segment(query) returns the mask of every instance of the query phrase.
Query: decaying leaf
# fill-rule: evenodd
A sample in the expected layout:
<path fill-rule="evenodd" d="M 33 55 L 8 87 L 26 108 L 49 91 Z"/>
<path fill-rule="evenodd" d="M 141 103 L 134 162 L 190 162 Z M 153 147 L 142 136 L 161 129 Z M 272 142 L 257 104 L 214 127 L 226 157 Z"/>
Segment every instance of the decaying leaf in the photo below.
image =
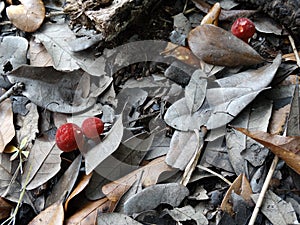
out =
<path fill-rule="evenodd" d="M 97 218 L 97 225 L 107 224 L 111 224 L 128 225 L 143 225 L 130 217 L 126 215 L 118 213 L 108 213 L 106 214 L 99 214 Z"/>
<path fill-rule="evenodd" d="M 155 184 L 158 180 L 159 176 L 164 172 L 173 171 L 175 171 L 165 163 L 165 157 L 162 157 L 155 159 L 145 166 L 140 168 L 141 169 L 136 170 L 125 176 L 102 187 L 102 191 L 111 201 L 115 202 L 119 200 L 123 195 L 124 193 L 128 191 L 131 186 L 140 178 L 141 183 L 145 186 L 149 186 Z"/>
<path fill-rule="evenodd" d="M 166 157 L 166 163 L 174 168 L 177 168 L 181 170 L 184 170 L 194 155 L 194 154 L 198 147 L 199 139 L 196 134 L 195 132 L 191 131 L 187 132 L 179 131 L 175 131 L 172 137 L 169 150 Z"/>
<path fill-rule="evenodd" d="M 244 174 L 240 174 L 235 180 L 227 191 L 223 199 L 221 206 L 222 211 L 229 213 L 230 215 L 234 215 L 233 206 L 231 202 L 231 194 L 234 193 L 239 195 L 249 204 L 251 204 L 251 200 L 252 190 L 249 182 Z"/>
<path fill-rule="evenodd" d="M 46 207 L 50 206 L 56 202 L 63 202 L 68 195 L 70 194 L 77 179 L 81 165 L 82 157 L 83 156 L 79 155 L 77 157 L 72 163 L 62 176 L 60 178 L 58 182 L 57 182 L 52 190 L 52 192 L 46 200 Z"/>
<path fill-rule="evenodd" d="M 16 68 L 24 64 L 26 64 L 27 60 L 26 53 L 27 55 L 28 42 L 25 38 L 16 36 L 4 36 L 0 43 L 0 64 L 1 64 L 0 68 L 0 72 L 1 74 Z M 11 66 L 13 68 L 8 68 Z"/>
<path fill-rule="evenodd" d="M 300 157 L 300 153 L 299 155 L 300 147 L 299 149 L 300 143 L 300 136 L 293 136 L 285 137 L 283 136 L 270 134 L 262 131 L 255 131 L 251 132 L 246 129 L 242 128 L 234 128 L 255 140 L 256 141 L 262 144 L 270 150 L 276 155 L 280 158 L 284 160 L 287 164 L 289 166 L 296 172 L 300 175 L 300 163 L 299 165 Z"/>
<path fill-rule="evenodd" d="M 144 189 L 140 192 L 132 196 L 125 202 L 124 207 L 125 212 L 130 215 L 134 213 L 138 213 L 143 211 L 150 210 L 155 208 L 159 205 L 165 203 L 177 208 L 184 198 L 188 196 L 189 192 L 188 188 L 186 186 L 176 183 L 168 183 L 166 184 L 158 184 L 148 187 Z"/>
<path fill-rule="evenodd" d="M 64 207 L 65 211 L 67 211 L 69 202 L 76 196 L 82 192 L 88 184 L 92 176 L 92 173 L 88 174 L 90 175 L 83 175 L 78 183 L 76 187 L 69 196 L 66 200 Z"/>
<path fill-rule="evenodd" d="M 45 16 L 45 9 L 44 4 L 42 0 L 20 0 L 21 4 L 19 5 L 12 5 L 6 8 L 6 12 L 8 17 L 13 24 L 18 28 L 26 32 L 34 32 L 40 27 L 44 20 Z"/>
<path fill-rule="evenodd" d="M 198 211 L 195 210 L 192 206 L 188 205 L 181 208 L 176 208 L 171 210 L 167 210 L 168 214 L 176 221 L 179 222 L 192 220 L 196 221 L 197 225 L 208 225 L 208 221 L 207 219 L 200 210 Z"/>
<path fill-rule="evenodd" d="M 53 62 L 51 57 L 44 46 L 38 39 L 34 38 L 33 37 L 30 41 L 29 50 L 28 50 L 30 62 L 30 65 L 35 66 L 45 67 L 49 66 L 53 66 Z"/>
<path fill-rule="evenodd" d="M 109 212 L 114 208 L 115 204 L 110 201 L 106 198 L 103 198 L 98 200 L 89 202 L 87 204 L 83 205 L 81 209 L 75 213 L 69 218 L 65 221 L 65 225 L 77 225 L 92 224 L 96 224 L 97 222 L 97 218 L 98 214 L 101 214 L 105 212 Z"/>
<path fill-rule="evenodd" d="M 200 63 L 199 59 L 195 56 L 189 48 L 177 45 L 170 42 L 169 41 L 165 49 L 161 54 L 165 56 L 166 57 L 173 57 L 180 61 L 181 61 L 189 65 L 194 67 L 199 68 Z"/>
<path fill-rule="evenodd" d="M 7 202 L 4 198 L 0 197 L 0 220 L 7 218 L 10 214 L 12 209 L 12 205 Z"/>
<path fill-rule="evenodd" d="M 101 142 L 91 149 L 90 149 L 85 153 L 83 153 L 85 158 L 86 174 L 88 174 L 92 172 L 97 166 L 114 152 L 115 152 L 120 144 L 121 141 L 123 136 L 123 131 L 122 114 L 121 114 L 110 131 L 106 136 Z"/>
<path fill-rule="evenodd" d="M 186 102 L 186 98 L 179 99 L 169 107 L 164 118 L 166 123 L 176 129 L 183 131 L 198 129 L 204 125 L 209 129 L 215 129 L 225 125 L 234 119 L 249 103 L 253 101 L 258 94 L 264 90 L 271 82 L 275 75 L 278 68 L 281 63 L 281 55 L 279 55 L 274 59 L 273 63 L 262 67 L 256 70 L 249 70 L 232 75 L 224 78 L 218 79 L 207 85 L 213 87 L 207 89 L 205 99 L 201 107 L 196 112 L 191 114 Z"/>
<path fill-rule="evenodd" d="M 22 177 L 22 186 L 27 182 L 26 186 L 27 190 L 31 190 L 43 184 L 53 177 L 60 169 L 60 164 L 61 160 L 60 155 L 63 152 L 57 148 L 54 141 L 49 141 L 46 137 L 42 137 L 35 140 L 35 144 L 33 146 L 31 150 L 28 158 L 24 167 L 24 173 Z"/>
<path fill-rule="evenodd" d="M 63 225 L 64 216 L 64 212 L 62 203 L 61 202 L 57 202 L 47 208 L 43 211 L 38 214 L 29 224 L 30 225 L 38 225 L 42 224 L 55 225 Z"/>
<path fill-rule="evenodd" d="M 4 151 L 6 145 L 12 140 L 15 135 L 15 130 L 13 122 L 13 117 L 12 104 L 10 99 L 6 99 L 6 100 L 0 103 L 0 122 L 1 120 L 0 129 L 0 153 Z"/>
<path fill-rule="evenodd" d="M 231 33 L 221 28 L 214 25 L 209 24 L 205 24 L 196 27 L 189 33 L 188 40 L 189 46 L 193 53 L 200 59 L 207 63 L 220 66 L 226 66 L 231 67 L 243 65 L 251 65 L 261 63 L 265 61 L 254 49 L 244 42 L 236 37 Z"/>
<path fill-rule="evenodd" d="M 261 211 L 271 222 L 271 223 L 275 225 L 290 224 L 297 224 L 299 223 L 297 219 L 297 217 L 295 211 L 292 206 L 291 203 L 288 203 L 278 196 L 273 192 L 270 189 L 266 194 L 264 200 L 262 204 Z M 257 202 L 259 195 L 260 194 L 256 194 L 252 195 L 253 202 Z"/>
<path fill-rule="evenodd" d="M 191 78 L 189 83 L 185 89 L 185 97 L 187 105 L 191 113 L 193 113 L 199 109 L 203 103 L 205 99 L 207 86 L 208 81 L 207 80 L 207 76 L 201 69 L 195 71 L 191 77 Z"/>
<path fill-rule="evenodd" d="M 102 93 L 110 84 L 112 80 L 105 76 L 100 77 L 82 88 L 83 75 L 90 76 L 90 75 L 81 70 L 69 72 L 56 71 L 53 67 L 44 67 L 22 66 L 11 72 L 8 78 L 13 83 L 18 82 L 22 82 L 26 87 L 22 94 L 29 98 L 33 102 L 37 105 L 55 112 L 70 113 L 76 113 L 87 109 L 94 105 L 96 101 L 96 97 Z M 82 94 L 89 90 L 88 97 Z"/>

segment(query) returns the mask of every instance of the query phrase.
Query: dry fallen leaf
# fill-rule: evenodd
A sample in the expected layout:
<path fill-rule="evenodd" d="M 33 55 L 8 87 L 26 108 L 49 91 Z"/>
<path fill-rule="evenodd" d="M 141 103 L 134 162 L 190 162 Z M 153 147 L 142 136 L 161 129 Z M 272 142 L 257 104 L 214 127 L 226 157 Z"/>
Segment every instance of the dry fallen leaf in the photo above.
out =
<path fill-rule="evenodd" d="M 252 190 L 249 182 L 244 174 L 240 174 L 235 180 L 227 191 L 225 195 L 221 204 L 221 207 L 222 211 L 229 213 L 230 215 L 234 215 L 233 206 L 231 202 L 231 195 L 233 192 L 243 197 L 243 198 L 246 202 L 251 203 L 251 200 Z"/>
<path fill-rule="evenodd" d="M 237 130 L 241 132 L 255 140 L 263 145 L 273 152 L 273 153 L 286 162 L 288 166 L 290 166 L 293 170 L 299 174 L 300 174 L 300 153 L 299 155 L 300 147 L 300 136 L 291 136 L 285 137 L 283 136 L 270 134 L 262 131 L 255 131 L 251 132 L 246 129 L 242 128 L 234 128 Z"/>
<path fill-rule="evenodd" d="M 43 224 L 52 225 L 61 225 L 63 224 L 64 216 L 64 212 L 63 207 L 61 202 L 57 202 L 38 214 L 28 225 L 39 225 Z"/>
<path fill-rule="evenodd" d="M 77 212 L 70 217 L 65 222 L 66 225 L 78 225 L 93 224 L 97 224 L 97 216 L 99 212 L 106 212 L 111 211 L 113 210 L 109 210 L 115 208 L 115 204 L 110 201 L 106 198 L 103 198 L 96 201 L 92 201 L 83 206 L 82 209 Z"/>
<path fill-rule="evenodd" d="M 177 45 L 170 42 L 169 41 L 166 47 L 163 52 L 161 52 L 162 55 L 166 57 L 173 57 L 180 61 L 184 62 L 184 63 L 194 67 L 199 68 L 200 64 L 200 63 L 199 59 L 195 56 L 189 48 Z"/>
<path fill-rule="evenodd" d="M 189 195 L 189 191 L 187 187 L 183 185 L 176 183 L 169 183 L 165 184 L 159 184 L 148 187 L 144 189 L 136 194 L 132 196 L 126 201 L 124 205 L 124 209 L 125 213 L 131 215 L 135 213 L 138 213 L 149 210 L 154 209 L 161 204 L 167 204 L 173 207 L 177 207 L 181 203 L 183 199 Z"/>
<path fill-rule="evenodd" d="M 261 209 L 261 212 L 268 218 L 273 225 L 292 224 L 299 224 L 295 210 L 291 204 L 287 202 L 270 190 L 266 193 Z M 256 195 L 252 195 L 252 198 L 256 204 L 257 200 L 258 202 L 259 194 L 254 194 Z"/>
<path fill-rule="evenodd" d="M 129 189 L 134 183 L 140 177 L 143 186 L 148 186 L 152 185 L 156 183 L 161 173 L 169 171 L 173 171 L 173 169 L 166 164 L 165 161 L 165 157 L 160 157 L 150 162 L 150 163 L 143 167 L 139 169 L 134 171 L 127 175 L 119 179 L 108 184 L 103 186 L 102 190 L 103 192 L 108 198 L 109 199 L 114 202 L 118 201 Z"/>
<path fill-rule="evenodd" d="M 0 129 L 0 153 L 4 151 L 6 145 L 12 140 L 15 135 L 15 130 L 13 122 L 13 116 L 11 100 L 9 99 L 7 99 L 1 103 L 0 106 L 0 122 L 1 120 Z"/>
<path fill-rule="evenodd" d="M 192 52 L 200 59 L 207 63 L 220 66 L 226 66 L 231 67 L 245 65 L 251 65 L 261 63 L 265 60 L 250 46 L 244 42 L 233 35 L 232 33 L 214 25 L 209 24 L 205 24 L 196 27 L 189 33 L 188 40 L 189 46 Z"/>
<path fill-rule="evenodd" d="M 66 201 L 64 207 L 65 211 L 67 211 L 69 202 L 71 200 L 76 196 L 83 191 L 88 184 L 91 178 L 93 173 L 88 174 L 90 175 L 85 175 L 85 173 L 78 183 L 76 187 L 69 196 Z"/>
<path fill-rule="evenodd" d="M 7 218 L 10 214 L 12 209 L 12 205 L 10 205 L 7 201 L 6 202 L 4 198 L 0 197 L 0 220 Z"/>
<path fill-rule="evenodd" d="M 8 7 L 7 7 L 6 11 L 7 15 L 10 20 L 15 26 L 23 31 L 28 32 L 34 32 L 40 27 L 44 20 L 45 16 L 45 9 L 44 4 L 42 0 L 20 0 L 21 4 L 19 5 L 12 5 Z"/>

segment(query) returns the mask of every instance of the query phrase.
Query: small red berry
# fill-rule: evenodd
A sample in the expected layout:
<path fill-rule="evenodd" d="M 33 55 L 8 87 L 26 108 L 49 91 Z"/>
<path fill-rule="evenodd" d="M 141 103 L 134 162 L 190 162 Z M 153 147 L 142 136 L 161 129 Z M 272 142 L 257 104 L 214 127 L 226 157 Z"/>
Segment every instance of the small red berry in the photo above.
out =
<path fill-rule="evenodd" d="M 99 137 L 100 133 L 101 135 L 104 129 L 104 124 L 101 119 L 100 119 L 96 117 L 90 117 L 86 119 L 85 119 L 82 124 L 81 128 L 84 134 L 87 138 L 93 139 Z"/>
<path fill-rule="evenodd" d="M 75 124 L 71 123 L 66 123 L 59 127 L 56 132 L 56 136 L 55 137 L 57 146 L 63 151 L 65 152 L 69 152 L 74 150 L 78 148 L 79 147 L 83 146 L 83 142 L 84 140 L 82 131 L 80 127 Z"/>
<path fill-rule="evenodd" d="M 249 19 L 247 18 L 238 18 L 233 24 L 231 28 L 231 31 L 234 35 L 247 43 L 248 43 L 248 39 L 252 37 L 254 34 L 256 32 L 254 23 Z"/>

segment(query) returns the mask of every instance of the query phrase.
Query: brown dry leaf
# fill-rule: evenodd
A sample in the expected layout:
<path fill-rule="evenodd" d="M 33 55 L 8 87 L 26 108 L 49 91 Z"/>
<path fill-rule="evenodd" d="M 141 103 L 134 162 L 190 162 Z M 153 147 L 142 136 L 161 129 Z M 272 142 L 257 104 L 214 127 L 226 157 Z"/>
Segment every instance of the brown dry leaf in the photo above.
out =
<path fill-rule="evenodd" d="M 74 214 L 69 218 L 65 221 L 65 225 L 84 225 L 97 224 L 97 216 L 99 212 L 110 212 L 115 206 L 115 204 L 110 201 L 106 198 L 103 198 L 96 201 L 91 201 L 80 210 Z"/>
<path fill-rule="evenodd" d="M 195 56 L 189 48 L 177 45 L 170 42 L 169 41 L 166 47 L 163 52 L 160 53 L 166 57 L 173 57 L 182 62 L 189 65 L 194 67 L 199 68 L 200 64 L 200 63 L 199 59 Z"/>
<path fill-rule="evenodd" d="M 44 45 L 36 38 L 32 38 L 30 41 L 29 50 L 28 50 L 30 62 L 30 65 L 35 66 L 45 67 L 49 66 L 53 66 L 54 64 L 50 54 L 48 52 Z"/>
<path fill-rule="evenodd" d="M 295 53 L 287 53 L 289 54 L 285 54 L 281 57 L 287 61 L 296 61 Z M 300 51 L 298 53 L 300 56 Z"/>
<path fill-rule="evenodd" d="M 70 200 L 74 198 L 77 195 L 83 191 L 88 184 L 91 178 L 93 173 L 88 174 L 90 175 L 85 175 L 85 173 L 77 185 L 76 188 L 75 188 L 67 199 L 64 206 L 65 211 L 67 211 L 68 205 Z"/>
<path fill-rule="evenodd" d="M 148 164 L 144 166 L 117 180 L 103 186 L 102 189 L 103 192 L 108 198 L 109 199 L 114 202 L 118 201 L 129 189 L 135 182 L 139 177 L 143 186 L 148 186 L 152 185 L 156 183 L 161 173 L 169 171 L 173 171 L 175 169 L 173 169 L 165 163 L 165 156 L 156 159 L 152 161 Z"/>
<path fill-rule="evenodd" d="M 63 225 L 64 216 L 64 212 L 62 203 L 61 202 L 57 202 L 47 208 L 43 211 L 38 214 L 28 225 L 39 225 L 43 224 L 52 225 Z"/>
<path fill-rule="evenodd" d="M 271 134 L 261 131 L 255 131 L 251 132 L 246 129 L 242 128 L 234 128 L 237 130 L 241 132 L 250 137 L 256 141 L 260 143 L 266 147 L 270 150 L 276 155 L 280 158 L 284 160 L 287 164 L 289 166 L 296 172 L 300 175 L 300 152 L 299 154 L 300 148 L 300 136 L 288 136 L 286 137 L 278 135 Z"/>
<path fill-rule="evenodd" d="M 12 209 L 12 205 L 9 204 L 4 198 L 0 197 L 0 220 L 7 218 L 10 214 Z"/>
<path fill-rule="evenodd" d="M 21 4 L 19 5 L 12 5 L 8 7 L 7 6 L 6 12 L 8 17 L 13 24 L 18 28 L 23 31 L 28 32 L 33 32 L 37 30 L 41 25 L 42 24 L 45 17 L 45 9 L 44 4 L 42 0 L 20 0 Z"/>
<path fill-rule="evenodd" d="M 251 65 L 261 63 L 265 60 L 249 45 L 233 35 L 232 33 L 225 30 L 221 28 L 211 24 L 205 24 L 196 27 L 189 33 L 188 40 L 189 46 L 192 52 L 200 59 L 207 63 L 214 65 L 231 67 L 245 65 Z"/>
<path fill-rule="evenodd" d="M 15 135 L 15 130 L 13 122 L 13 115 L 12 108 L 12 104 L 10 99 L 7 99 L 1 103 L 0 106 L 0 122 L 1 120 L 0 129 L 0 153 L 4 151 L 6 145 L 12 140 Z"/>
<path fill-rule="evenodd" d="M 245 201 L 251 204 L 251 200 L 252 190 L 249 182 L 244 174 L 240 174 L 235 180 L 227 191 L 225 195 L 221 204 L 221 207 L 222 211 L 226 212 L 231 215 L 234 215 L 233 207 L 231 203 L 231 195 L 233 192 L 239 195 L 244 198 Z"/>
<path fill-rule="evenodd" d="M 201 24 L 201 25 L 206 24 L 213 24 L 217 26 L 218 24 L 218 19 L 221 11 L 221 7 L 219 2 L 215 3 L 214 5 L 209 11 L 206 16 L 202 19 Z"/>

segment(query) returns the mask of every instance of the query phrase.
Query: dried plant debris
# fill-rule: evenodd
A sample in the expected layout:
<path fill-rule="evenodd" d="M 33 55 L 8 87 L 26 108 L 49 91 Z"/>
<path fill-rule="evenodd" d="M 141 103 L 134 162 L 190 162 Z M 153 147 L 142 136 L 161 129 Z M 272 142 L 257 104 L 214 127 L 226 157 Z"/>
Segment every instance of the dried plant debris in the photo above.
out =
<path fill-rule="evenodd" d="M 0 1 L 1 18 L 0 67 L 0 114 L 0 224 L 32 224 L 179 224 L 216 225 L 247 224 L 254 219 L 259 224 L 298 224 L 300 220 L 299 145 L 300 128 L 299 105 L 299 43 L 294 34 L 299 34 L 298 1 L 206 0 L 178 0 L 154 1 L 112 0 L 51 1 L 29 0 L 18 4 Z M 243 17 L 251 19 L 255 26 L 255 35 L 242 41 L 232 34 L 230 28 L 236 19 Z M 62 151 L 56 141 L 61 139 L 75 147 L 69 152 Z M 62 132 L 57 130 L 67 124 L 72 128 Z M 82 121 L 99 121 L 87 127 Z"/>

